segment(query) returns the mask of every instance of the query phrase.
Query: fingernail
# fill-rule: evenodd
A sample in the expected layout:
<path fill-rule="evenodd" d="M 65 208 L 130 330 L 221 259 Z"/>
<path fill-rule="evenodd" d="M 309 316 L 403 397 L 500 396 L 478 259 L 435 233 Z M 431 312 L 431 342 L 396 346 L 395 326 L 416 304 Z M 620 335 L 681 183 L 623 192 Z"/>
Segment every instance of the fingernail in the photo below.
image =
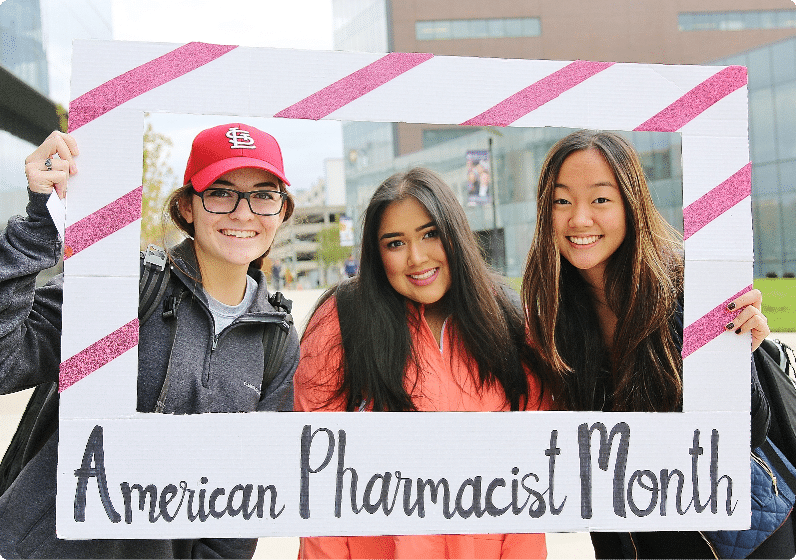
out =
<path fill-rule="evenodd" d="M 736 329 L 735 332 L 736 334 L 740 334 L 741 333 L 741 329 L 740 327 Z"/>
<path fill-rule="evenodd" d="M 730 311 L 734 310 L 736 306 L 737 305 L 733 302 L 732 302 L 727 305 L 727 310 Z"/>
<path fill-rule="evenodd" d="M 727 329 L 725 330 L 732 330 L 734 327 L 735 326 L 733 322 L 731 322 L 727 324 L 725 328 Z"/>

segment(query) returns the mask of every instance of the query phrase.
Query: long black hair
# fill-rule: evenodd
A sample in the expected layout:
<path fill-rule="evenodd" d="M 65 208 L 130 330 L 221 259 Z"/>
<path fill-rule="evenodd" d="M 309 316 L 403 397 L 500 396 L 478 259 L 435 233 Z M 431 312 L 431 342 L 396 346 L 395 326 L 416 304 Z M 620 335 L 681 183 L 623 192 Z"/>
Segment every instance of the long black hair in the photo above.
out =
<path fill-rule="evenodd" d="M 414 305 L 393 289 L 386 275 L 379 250 L 378 233 L 385 210 L 393 203 L 413 197 L 426 209 L 438 231 L 447 258 L 452 283 L 443 301 L 463 348 L 477 368 L 476 384 L 481 387 L 501 386 L 511 410 L 524 409 L 529 403 L 531 389 L 524 367 L 533 369 L 536 359 L 528 343 L 520 301 L 512 301 L 508 290 L 491 275 L 484 262 L 463 210 L 449 187 L 432 171 L 416 167 L 407 172 L 393 175 L 378 187 L 368 205 L 363 222 L 360 274 L 327 291 L 316 306 L 316 311 L 329 297 L 336 299 L 343 351 L 330 399 L 344 404 L 344 410 L 358 410 L 364 402 L 375 411 L 413 411 L 415 407 L 405 384 L 405 371 L 414 363 L 421 372 L 410 334 L 407 305 Z M 311 320 L 305 336 L 312 332 L 313 324 Z M 539 402 L 544 385 L 540 382 Z"/>

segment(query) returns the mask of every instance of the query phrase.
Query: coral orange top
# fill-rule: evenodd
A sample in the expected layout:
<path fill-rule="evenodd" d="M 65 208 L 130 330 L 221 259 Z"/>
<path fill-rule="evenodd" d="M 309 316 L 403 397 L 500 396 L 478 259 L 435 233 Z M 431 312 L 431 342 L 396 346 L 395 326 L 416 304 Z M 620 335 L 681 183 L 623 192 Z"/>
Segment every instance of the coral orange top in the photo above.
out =
<path fill-rule="evenodd" d="M 453 326 L 446 323 L 439 346 L 424 318 L 424 307 L 408 304 L 409 329 L 421 366 L 421 372 L 413 365 L 408 369 L 405 384 L 418 411 L 506 411 L 509 406 L 500 387 L 479 387 L 475 362 L 462 348 Z M 336 537 L 302 537 L 299 552 L 299 558 L 544 558 L 547 554 L 544 534 L 491 534 L 487 535 L 431 535 Z M 344 405 L 331 399 L 339 381 L 338 366 L 342 351 L 339 325 L 335 301 L 332 297 L 320 307 L 311 320 L 305 337 L 301 344 L 301 359 L 294 378 L 294 411 L 340 411 Z M 529 371 L 530 396 L 528 409 L 549 408 L 548 402 L 537 408 L 538 383 Z"/>

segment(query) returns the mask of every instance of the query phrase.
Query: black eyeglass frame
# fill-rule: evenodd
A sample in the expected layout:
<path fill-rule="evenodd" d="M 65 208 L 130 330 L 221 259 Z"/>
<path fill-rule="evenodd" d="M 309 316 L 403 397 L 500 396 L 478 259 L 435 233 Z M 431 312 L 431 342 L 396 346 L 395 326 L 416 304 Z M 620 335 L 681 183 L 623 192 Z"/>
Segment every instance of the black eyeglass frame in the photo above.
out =
<path fill-rule="evenodd" d="M 268 216 L 280 214 L 284 207 L 285 199 L 289 196 L 287 192 L 275 190 L 265 189 L 244 192 L 231 189 L 216 187 L 210 187 L 200 193 L 192 188 L 193 194 L 200 197 L 204 210 L 213 214 L 230 214 L 236 211 L 241 199 L 245 199 L 251 212 L 256 215 L 263 216 Z M 236 194 L 238 197 L 232 209 L 227 212 L 218 212 L 209 210 L 205 204 L 204 195 L 210 191 L 223 191 Z M 264 192 L 280 195 L 281 203 L 279 209 L 275 212 L 264 214 L 255 212 L 251 205 L 250 198 L 253 194 Z"/>

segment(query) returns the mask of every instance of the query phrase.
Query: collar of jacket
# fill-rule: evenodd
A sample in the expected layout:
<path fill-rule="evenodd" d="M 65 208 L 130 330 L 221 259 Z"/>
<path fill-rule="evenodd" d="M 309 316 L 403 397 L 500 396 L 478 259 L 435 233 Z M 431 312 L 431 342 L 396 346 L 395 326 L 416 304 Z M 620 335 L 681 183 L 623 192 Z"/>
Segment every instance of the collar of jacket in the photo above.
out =
<path fill-rule="evenodd" d="M 172 263 L 172 272 L 185 286 L 190 292 L 206 306 L 208 306 L 208 297 L 202 286 L 200 269 L 197 261 L 192 239 L 189 238 L 170 248 L 168 252 Z M 267 289 L 267 281 L 262 271 L 254 267 L 249 267 L 247 274 L 255 280 L 258 286 L 255 299 L 247 314 L 255 313 L 272 313 L 277 311 L 268 301 L 269 293 Z"/>

